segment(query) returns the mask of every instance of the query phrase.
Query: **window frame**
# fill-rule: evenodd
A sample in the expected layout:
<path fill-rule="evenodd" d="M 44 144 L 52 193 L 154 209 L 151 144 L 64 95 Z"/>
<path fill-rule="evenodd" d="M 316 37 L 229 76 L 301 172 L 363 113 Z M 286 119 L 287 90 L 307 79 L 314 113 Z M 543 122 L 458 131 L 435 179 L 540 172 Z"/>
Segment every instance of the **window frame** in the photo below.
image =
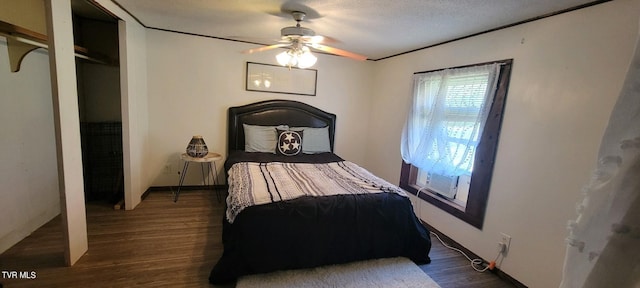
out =
<path fill-rule="evenodd" d="M 513 58 L 502 60 L 456 67 L 446 69 L 455 69 L 497 63 L 501 64 L 500 73 L 494 98 L 484 129 L 479 141 L 474 158 L 474 168 L 471 175 L 471 179 L 466 207 L 461 206 L 435 193 L 422 192 L 427 188 L 420 191 L 420 187 L 415 184 L 418 173 L 418 168 L 403 161 L 401 169 L 400 182 L 399 186 L 408 192 L 481 230 L 483 226 L 495 159 L 497 151 L 505 104 L 513 62 Z M 433 71 L 416 72 L 416 74 L 437 71 L 445 69 L 438 69 Z"/>

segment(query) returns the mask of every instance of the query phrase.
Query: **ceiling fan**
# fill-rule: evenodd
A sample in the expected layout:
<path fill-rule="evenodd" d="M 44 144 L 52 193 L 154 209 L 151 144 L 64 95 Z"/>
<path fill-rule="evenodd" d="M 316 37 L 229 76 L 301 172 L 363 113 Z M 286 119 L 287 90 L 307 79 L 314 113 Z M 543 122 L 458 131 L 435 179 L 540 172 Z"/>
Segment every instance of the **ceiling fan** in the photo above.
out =
<path fill-rule="evenodd" d="M 289 47 L 289 49 L 277 55 L 276 58 L 279 64 L 290 67 L 295 66 L 299 68 L 308 68 L 315 64 L 317 59 L 314 55 L 310 53 L 310 48 L 324 52 L 362 61 L 368 58 L 362 55 L 324 45 L 325 42 L 332 42 L 331 38 L 316 34 L 312 29 L 300 26 L 300 23 L 306 15 L 304 12 L 296 11 L 292 11 L 291 14 L 297 23 L 296 26 L 285 27 L 281 29 L 281 39 L 278 44 L 270 45 L 243 51 L 248 54 L 266 51 L 271 49 Z"/>

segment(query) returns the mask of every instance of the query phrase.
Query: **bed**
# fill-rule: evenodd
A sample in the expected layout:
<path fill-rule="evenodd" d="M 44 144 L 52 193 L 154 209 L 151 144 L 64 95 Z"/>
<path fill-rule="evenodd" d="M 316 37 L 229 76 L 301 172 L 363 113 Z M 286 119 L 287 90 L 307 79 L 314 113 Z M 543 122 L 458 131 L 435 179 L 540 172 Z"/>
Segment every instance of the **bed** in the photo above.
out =
<path fill-rule="evenodd" d="M 306 268 L 371 259 L 404 256 L 419 264 L 429 263 L 430 238 L 427 230 L 415 216 L 410 201 L 400 188 L 374 176 L 364 169 L 333 153 L 337 116 L 301 102 L 285 100 L 270 100 L 228 108 L 228 154 L 224 165 L 229 187 L 222 233 L 223 254 L 210 273 L 209 280 L 212 284 L 222 284 L 234 281 L 244 275 L 284 270 Z M 275 148 L 271 138 L 271 134 L 276 138 Z M 357 179 L 352 182 L 346 179 L 350 177 Z"/>

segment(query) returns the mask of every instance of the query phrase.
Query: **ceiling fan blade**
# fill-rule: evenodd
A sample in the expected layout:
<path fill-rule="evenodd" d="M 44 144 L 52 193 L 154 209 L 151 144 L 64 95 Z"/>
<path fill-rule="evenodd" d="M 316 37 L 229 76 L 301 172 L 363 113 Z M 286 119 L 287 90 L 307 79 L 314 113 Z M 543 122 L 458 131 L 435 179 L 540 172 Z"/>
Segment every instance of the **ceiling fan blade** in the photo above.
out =
<path fill-rule="evenodd" d="M 306 43 L 313 44 L 326 44 L 337 43 L 341 42 L 334 38 L 326 36 L 318 35 L 314 35 L 316 36 L 304 36 L 300 38 Z"/>
<path fill-rule="evenodd" d="M 254 53 L 261 52 L 277 48 L 289 46 L 291 44 L 275 44 L 273 45 L 265 46 L 257 48 L 250 49 L 243 51 L 241 52 L 245 54 L 250 54 Z"/>
<path fill-rule="evenodd" d="M 273 43 L 278 42 L 278 39 L 261 38 L 257 37 L 253 37 L 235 36 L 226 36 L 221 39 L 231 40 L 234 41 L 247 43 L 261 45 L 271 45 L 268 43 Z"/>
<path fill-rule="evenodd" d="M 322 51 L 341 56 L 353 59 L 362 61 L 367 59 L 367 57 L 362 55 L 347 51 L 319 44 L 314 44 L 312 45 L 308 45 L 311 47 Z"/>

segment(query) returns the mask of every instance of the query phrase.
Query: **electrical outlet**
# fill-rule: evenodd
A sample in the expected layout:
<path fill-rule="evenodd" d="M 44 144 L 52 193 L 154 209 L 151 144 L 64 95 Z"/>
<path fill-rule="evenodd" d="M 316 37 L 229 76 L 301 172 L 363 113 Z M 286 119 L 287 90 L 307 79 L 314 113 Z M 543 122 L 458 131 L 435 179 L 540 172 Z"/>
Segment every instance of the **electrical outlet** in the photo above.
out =
<path fill-rule="evenodd" d="M 501 245 L 502 246 L 501 251 L 502 254 L 505 255 L 508 253 L 510 246 L 511 236 L 508 235 L 504 233 L 501 233 L 501 239 L 499 243 L 499 245 Z"/>
<path fill-rule="evenodd" d="M 497 248 L 497 252 L 500 253 L 505 253 L 506 251 L 506 245 L 504 243 L 500 242 L 498 242 Z"/>

